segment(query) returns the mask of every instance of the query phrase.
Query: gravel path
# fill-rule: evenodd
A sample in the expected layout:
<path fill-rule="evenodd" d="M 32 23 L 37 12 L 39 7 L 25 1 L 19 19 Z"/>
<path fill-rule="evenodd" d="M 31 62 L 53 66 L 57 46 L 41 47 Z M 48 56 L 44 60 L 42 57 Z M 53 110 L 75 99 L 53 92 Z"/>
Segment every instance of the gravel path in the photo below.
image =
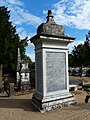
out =
<path fill-rule="evenodd" d="M 10 98 L 4 96 L 0 96 L 0 120 L 90 120 L 90 100 L 88 104 L 85 104 L 84 101 L 86 94 L 87 96 L 86 92 L 80 90 L 75 92 L 74 92 L 77 103 L 76 105 L 62 108 L 60 109 L 55 109 L 55 110 L 44 113 L 43 114 L 35 110 L 31 104 L 31 100 L 32 98 L 33 92 L 30 93 L 25 95 L 18 96 L 14 96 Z"/>

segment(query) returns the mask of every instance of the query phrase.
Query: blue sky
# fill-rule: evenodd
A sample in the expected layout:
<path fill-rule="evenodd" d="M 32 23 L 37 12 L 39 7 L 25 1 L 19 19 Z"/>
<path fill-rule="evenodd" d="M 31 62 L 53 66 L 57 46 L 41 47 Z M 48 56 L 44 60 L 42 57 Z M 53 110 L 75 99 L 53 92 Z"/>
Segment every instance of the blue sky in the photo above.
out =
<path fill-rule="evenodd" d="M 46 21 L 47 12 L 49 9 L 52 10 L 54 17 L 55 22 L 60 25 L 63 25 L 65 30 L 65 34 L 69 35 L 67 36 L 75 37 L 76 39 L 72 44 L 71 42 L 68 46 L 70 52 L 75 44 L 76 45 L 77 45 L 81 43 L 84 43 L 86 34 L 87 34 L 90 29 L 90 0 L 0 0 L 0 6 L 4 6 L 8 7 L 8 10 L 10 10 L 10 19 L 15 26 L 16 26 L 17 33 L 18 33 L 21 39 L 25 38 L 27 35 L 29 39 L 30 38 L 36 34 L 37 26 Z M 34 46 L 33 44 L 29 42 L 28 46 L 26 49 L 26 53 L 34 62 L 35 57 L 34 56 Z"/>

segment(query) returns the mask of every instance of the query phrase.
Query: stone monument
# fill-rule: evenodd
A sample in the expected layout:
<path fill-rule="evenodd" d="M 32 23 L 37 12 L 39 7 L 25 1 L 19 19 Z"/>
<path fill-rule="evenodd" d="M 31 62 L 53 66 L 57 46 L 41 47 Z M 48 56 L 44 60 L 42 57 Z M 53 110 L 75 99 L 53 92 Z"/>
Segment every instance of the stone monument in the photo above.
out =
<path fill-rule="evenodd" d="M 21 61 L 20 48 L 18 48 L 18 52 L 17 65 L 17 70 L 16 77 L 17 79 L 16 83 L 19 84 L 21 84 L 19 85 L 25 87 L 23 89 L 29 88 L 30 84 L 30 71 L 28 67 L 28 63 L 26 61 L 22 60 Z"/>
<path fill-rule="evenodd" d="M 35 107 L 40 111 L 43 112 L 51 110 L 56 108 L 61 107 L 65 105 L 74 104 L 75 102 L 75 100 L 74 95 L 69 92 L 69 88 L 68 69 L 68 50 L 67 45 L 75 39 L 76 38 L 68 37 L 68 36 L 64 34 L 64 29 L 62 25 L 57 25 L 54 20 L 53 17 L 51 9 L 50 11 L 49 9 L 46 23 L 43 23 L 38 27 L 36 35 L 30 39 L 33 44 L 34 42 L 35 48 L 35 59 L 36 75 L 35 79 L 36 79 L 35 89 L 36 89 L 34 96 L 33 94 L 32 102 Z"/>

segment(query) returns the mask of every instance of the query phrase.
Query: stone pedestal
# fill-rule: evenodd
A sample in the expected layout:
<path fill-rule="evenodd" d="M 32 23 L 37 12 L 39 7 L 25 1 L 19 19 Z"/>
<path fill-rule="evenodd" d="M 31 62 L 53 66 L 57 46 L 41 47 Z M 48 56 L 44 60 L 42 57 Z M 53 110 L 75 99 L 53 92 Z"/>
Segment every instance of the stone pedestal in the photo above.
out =
<path fill-rule="evenodd" d="M 45 97 L 40 98 L 42 97 L 36 94 L 34 94 L 32 100 L 32 104 L 42 113 L 52 110 L 57 109 L 55 108 L 59 108 L 70 105 L 72 104 L 72 105 L 76 103 L 75 100 L 74 95 L 73 95 L 70 93 L 64 93 L 60 94 L 55 94 L 54 96 L 54 94 L 51 96 L 43 98 Z"/>
<path fill-rule="evenodd" d="M 32 102 L 35 107 L 40 111 L 43 112 L 51 110 L 56 108 L 61 107 L 65 105 L 74 104 L 75 102 L 74 94 L 73 96 L 69 91 L 69 87 L 68 72 L 68 51 L 67 47 L 68 43 L 72 42 L 75 38 L 69 37 L 68 36 L 64 34 L 64 30 L 63 26 L 59 25 L 56 24 L 53 18 L 51 11 L 50 10 L 48 11 L 47 22 L 40 25 L 37 30 L 37 35 L 31 38 L 31 42 L 33 42 L 35 46 L 35 59 L 36 75 L 35 88 L 36 90 L 34 96 L 33 94 Z"/>

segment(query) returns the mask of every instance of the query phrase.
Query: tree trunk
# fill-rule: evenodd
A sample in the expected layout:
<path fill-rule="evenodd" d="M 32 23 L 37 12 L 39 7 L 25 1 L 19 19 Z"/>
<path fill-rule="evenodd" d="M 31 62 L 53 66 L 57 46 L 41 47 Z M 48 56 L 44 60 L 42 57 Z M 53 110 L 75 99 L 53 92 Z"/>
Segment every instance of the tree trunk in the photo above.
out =
<path fill-rule="evenodd" d="M 2 86 L 2 63 L 0 66 L 0 89 Z"/>
<path fill-rule="evenodd" d="M 83 67 L 83 65 L 81 65 L 80 70 L 80 77 L 82 77 Z"/>

